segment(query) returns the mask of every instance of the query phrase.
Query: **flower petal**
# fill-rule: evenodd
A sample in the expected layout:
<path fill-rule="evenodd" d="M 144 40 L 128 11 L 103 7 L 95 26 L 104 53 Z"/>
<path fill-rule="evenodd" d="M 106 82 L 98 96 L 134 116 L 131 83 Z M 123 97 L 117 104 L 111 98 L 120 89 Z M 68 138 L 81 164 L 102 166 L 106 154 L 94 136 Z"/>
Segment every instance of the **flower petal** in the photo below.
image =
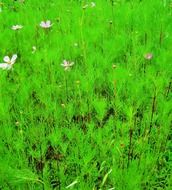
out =
<path fill-rule="evenodd" d="M 70 67 L 65 67 L 64 69 L 65 71 L 70 69 L 68 68 Z"/>
<path fill-rule="evenodd" d="M 12 26 L 11 28 L 12 30 L 16 30 L 16 26 Z"/>
<path fill-rule="evenodd" d="M 44 28 L 45 26 L 46 28 L 46 23 L 43 21 L 41 21 L 40 26 Z"/>
<path fill-rule="evenodd" d="M 14 64 L 17 58 L 17 54 L 14 54 L 11 59 L 11 64 Z"/>
<path fill-rule="evenodd" d="M 63 63 L 64 66 L 68 66 L 68 61 L 64 60 Z"/>
<path fill-rule="evenodd" d="M 10 61 L 10 60 L 9 56 L 5 56 L 3 60 L 7 63 L 11 62 Z"/>
<path fill-rule="evenodd" d="M 1 63 L 0 66 L 0 68 L 5 69 L 11 69 L 11 65 L 6 63 Z"/>

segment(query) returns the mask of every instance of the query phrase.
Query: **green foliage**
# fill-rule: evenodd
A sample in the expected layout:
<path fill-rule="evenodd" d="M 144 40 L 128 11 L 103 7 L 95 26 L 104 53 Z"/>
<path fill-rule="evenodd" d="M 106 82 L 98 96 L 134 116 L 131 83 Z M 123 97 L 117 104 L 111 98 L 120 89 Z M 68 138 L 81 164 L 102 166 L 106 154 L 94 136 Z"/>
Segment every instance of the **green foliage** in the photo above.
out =
<path fill-rule="evenodd" d="M 88 0 L 24 0 L 5 0 L 0 2 L 0 63 L 5 56 L 19 55 L 11 70 L 4 70 L 0 68 L 0 189 L 6 190 L 15 189 L 41 190 L 58 189 L 99 190 L 168 190 L 172 188 L 171 180 L 172 154 L 171 136 L 172 116 L 172 66 L 171 62 L 172 56 L 172 0 L 95 0 L 95 6 Z M 48 29 L 40 28 L 40 22 L 44 20 L 50 20 L 54 24 Z M 66 70 L 62 65 L 64 60 L 75 63 Z M 11 30 L 12 26 L 18 24 L 24 26 L 19 30 Z M 150 52 L 153 56 L 150 60 L 145 55 Z"/>

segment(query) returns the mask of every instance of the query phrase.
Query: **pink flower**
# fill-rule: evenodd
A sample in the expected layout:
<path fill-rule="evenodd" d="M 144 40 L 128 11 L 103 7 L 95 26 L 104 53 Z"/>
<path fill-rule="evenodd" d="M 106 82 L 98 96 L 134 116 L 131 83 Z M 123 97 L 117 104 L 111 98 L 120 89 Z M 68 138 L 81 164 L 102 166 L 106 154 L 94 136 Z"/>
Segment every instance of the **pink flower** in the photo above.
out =
<path fill-rule="evenodd" d="M 14 25 L 10 28 L 13 30 L 19 30 L 23 28 L 23 26 L 21 25 Z"/>
<path fill-rule="evenodd" d="M 41 21 L 40 26 L 45 29 L 47 29 L 51 27 L 52 27 L 53 23 L 52 25 L 50 20 L 46 20 L 48 21 Z"/>
<path fill-rule="evenodd" d="M 0 66 L 0 68 L 9 70 L 10 69 L 11 69 L 13 65 L 16 61 L 17 57 L 17 54 L 14 54 L 10 60 L 10 57 L 9 56 L 5 56 L 3 60 L 4 60 L 5 63 L 1 63 Z"/>
<path fill-rule="evenodd" d="M 72 62 L 64 60 L 62 64 L 60 65 L 64 67 L 64 70 L 69 70 L 74 64 L 74 62 Z"/>
<path fill-rule="evenodd" d="M 144 58 L 148 60 L 151 60 L 153 58 L 153 54 L 152 53 L 148 53 L 144 55 Z"/>

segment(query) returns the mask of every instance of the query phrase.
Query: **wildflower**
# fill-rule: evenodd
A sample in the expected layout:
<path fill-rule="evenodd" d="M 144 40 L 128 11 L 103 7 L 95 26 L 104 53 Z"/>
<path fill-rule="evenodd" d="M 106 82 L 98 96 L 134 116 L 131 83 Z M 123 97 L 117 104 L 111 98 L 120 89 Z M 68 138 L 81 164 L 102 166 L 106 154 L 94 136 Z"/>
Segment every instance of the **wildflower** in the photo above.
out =
<path fill-rule="evenodd" d="M 35 53 L 37 49 L 36 46 L 34 46 L 33 45 L 32 50 L 33 55 Z"/>
<path fill-rule="evenodd" d="M 17 54 L 14 54 L 10 60 L 10 57 L 9 56 L 5 56 L 3 60 L 4 60 L 5 63 L 1 63 L 0 66 L 0 68 L 9 70 L 10 69 L 11 69 L 13 65 L 16 61 L 17 57 Z"/>
<path fill-rule="evenodd" d="M 96 3 L 95 2 L 91 2 L 91 6 L 90 4 L 91 8 L 92 8 L 96 6 Z"/>
<path fill-rule="evenodd" d="M 144 58 L 147 60 L 151 60 L 153 58 L 153 54 L 152 53 L 148 53 L 144 55 Z"/>
<path fill-rule="evenodd" d="M 47 29 L 51 27 L 52 27 L 53 23 L 52 25 L 50 20 L 46 20 L 48 21 L 41 21 L 40 26 L 45 29 Z"/>
<path fill-rule="evenodd" d="M 14 25 L 10 28 L 13 30 L 19 30 L 23 28 L 23 26 L 21 25 Z"/>
<path fill-rule="evenodd" d="M 72 62 L 64 60 L 62 64 L 60 65 L 64 67 L 64 70 L 69 70 L 71 66 L 72 67 L 74 64 L 74 62 Z"/>

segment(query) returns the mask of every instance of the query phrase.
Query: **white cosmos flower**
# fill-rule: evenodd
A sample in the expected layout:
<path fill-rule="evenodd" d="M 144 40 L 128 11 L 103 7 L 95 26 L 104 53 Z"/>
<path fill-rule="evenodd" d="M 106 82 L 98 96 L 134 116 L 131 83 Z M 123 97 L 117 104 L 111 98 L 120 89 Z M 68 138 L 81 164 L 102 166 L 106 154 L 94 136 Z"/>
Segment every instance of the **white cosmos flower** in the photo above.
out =
<path fill-rule="evenodd" d="M 64 60 L 62 64 L 60 65 L 64 67 L 64 71 L 65 70 L 71 69 L 69 68 L 72 67 L 74 64 L 74 62 L 72 62 Z"/>
<path fill-rule="evenodd" d="M 45 29 L 52 27 L 53 23 L 52 25 L 50 20 L 46 20 L 48 21 L 41 21 L 40 26 Z"/>
<path fill-rule="evenodd" d="M 14 25 L 10 28 L 13 30 L 19 30 L 23 28 L 23 26 L 21 25 Z"/>
<path fill-rule="evenodd" d="M 10 57 L 9 56 L 5 56 L 3 60 L 4 60 L 5 63 L 0 63 L 0 68 L 9 70 L 10 69 L 11 69 L 13 65 L 16 61 L 17 57 L 17 54 L 14 54 L 10 60 Z"/>

